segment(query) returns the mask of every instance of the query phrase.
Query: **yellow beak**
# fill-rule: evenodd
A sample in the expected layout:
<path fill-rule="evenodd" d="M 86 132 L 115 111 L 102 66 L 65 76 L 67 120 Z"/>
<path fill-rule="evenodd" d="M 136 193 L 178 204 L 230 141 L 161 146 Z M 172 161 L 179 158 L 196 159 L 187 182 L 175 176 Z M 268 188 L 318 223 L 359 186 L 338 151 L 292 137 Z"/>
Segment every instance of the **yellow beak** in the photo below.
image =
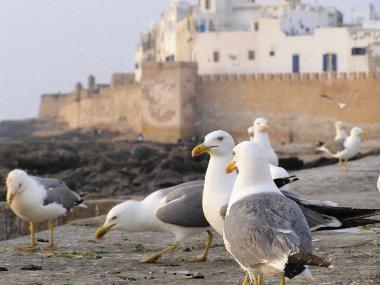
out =
<path fill-rule="evenodd" d="M 227 166 L 225 170 L 227 174 L 229 174 L 233 172 L 237 169 L 236 163 L 235 161 L 231 161 Z"/>
<path fill-rule="evenodd" d="M 209 147 L 205 146 L 203 143 L 198 145 L 192 150 L 192 157 L 197 157 L 203 154 L 204 153 L 208 153 L 209 151 L 212 147 Z"/>
<path fill-rule="evenodd" d="M 108 226 L 104 226 L 104 225 L 100 227 L 96 230 L 95 237 L 98 241 L 100 239 L 110 231 L 111 231 L 114 226 L 116 226 L 116 224 L 115 224 Z"/>
<path fill-rule="evenodd" d="M 263 126 L 262 124 L 259 128 L 259 131 L 264 132 L 268 131 L 270 129 L 269 125 L 265 124 Z"/>
<path fill-rule="evenodd" d="M 363 131 L 359 134 L 364 138 L 366 138 L 368 135 L 369 134 L 365 131 Z"/>
<path fill-rule="evenodd" d="M 11 206 L 13 201 L 16 196 L 16 194 L 10 193 L 8 198 L 8 202 L 7 200 L 9 206 Z"/>

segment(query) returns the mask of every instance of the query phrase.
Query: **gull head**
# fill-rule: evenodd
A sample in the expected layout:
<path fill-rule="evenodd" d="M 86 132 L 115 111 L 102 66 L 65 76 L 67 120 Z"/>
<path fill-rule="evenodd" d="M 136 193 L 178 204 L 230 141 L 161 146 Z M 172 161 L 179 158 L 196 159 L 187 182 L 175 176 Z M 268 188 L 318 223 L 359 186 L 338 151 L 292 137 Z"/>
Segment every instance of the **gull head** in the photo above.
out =
<path fill-rule="evenodd" d="M 359 137 L 363 138 L 367 136 L 367 132 L 363 131 L 362 129 L 358 127 L 353 127 L 350 133 L 350 135 L 353 137 Z"/>
<path fill-rule="evenodd" d="M 248 177 L 253 181 L 259 182 L 266 181 L 272 181 L 270 170 L 269 163 L 261 146 L 254 142 L 250 141 L 246 141 L 239 144 L 234 148 L 232 153 L 233 157 L 232 161 L 227 165 L 226 169 L 226 173 L 230 173 L 238 168 L 239 172 L 239 176 L 243 175 Z"/>
<path fill-rule="evenodd" d="M 222 130 L 218 130 L 210 133 L 206 136 L 203 143 L 195 147 L 192 151 L 192 156 L 194 157 L 202 155 L 204 153 L 208 153 L 212 156 L 222 156 L 231 155 L 232 149 L 234 148 L 235 144 L 234 140 L 230 134 Z"/>
<path fill-rule="evenodd" d="M 115 229 L 127 229 L 129 225 L 127 225 L 130 220 L 133 220 L 133 214 L 130 208 L 130 203 L 131 205 L 132 201 L 127 201 L 113 207 L 108 213 L 106 219 L 106 220 L 102 226 L 101 226 L 96 230 L 95 237 L 97 240 L 101 239 L 101 238 L 112 230 Z"/>
<path fill-rule="evenodd" d="M 335 124 L 336 129 L 343 129 L 344 127 L 343 123 L 341 121 L 337 121 Z"/>
<path fill-rule="evenodd" d="M 10 207 L 15 197 L 23 192 L 27 189 L 29 181 L 29 177 L 27 173 L 23 170 L 15 169 L 9 173 L 6 180 L 7 196 L 7 201 L 9 205 Z"/>
<path fill-rule="evenodd" d="M 254 129 L 255 133 L 260 133 L 258 132 L 264 133 L 268 131 L 270 127 L 269 127 L 267 119 L 263 118 L 257 118 L 254 122 Z"/>

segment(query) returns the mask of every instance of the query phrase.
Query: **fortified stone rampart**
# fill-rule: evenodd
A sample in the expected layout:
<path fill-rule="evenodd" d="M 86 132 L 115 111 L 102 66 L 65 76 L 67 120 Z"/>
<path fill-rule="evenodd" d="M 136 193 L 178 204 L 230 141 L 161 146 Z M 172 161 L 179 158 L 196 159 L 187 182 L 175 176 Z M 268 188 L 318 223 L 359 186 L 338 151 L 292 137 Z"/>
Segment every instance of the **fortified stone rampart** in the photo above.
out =
<path fill-rule="evenodd" d="M 341 120 L 349 124 L 360 125 L 375 130 L 380 130 L 380 113 L 378 109 L 380 105 L 380 74 L 370 73 L 344 74 L 321 74 L 247 75 L 226 76 L 222 75 L 199 77 L 198 84 L 197 105 L 197 115 L 201 122 L 197 130 L 202 133 L 221 128 L 229 130 L 237 137 L 246 138 L 246 130 L 253 122 L 253 118 L 261 116 L 269 119 L 274 129 L 272 133 L 273 138 L 278 141 L 309 141 L 324 137 L 329 137 L 334 130 L 333 123 L 337 120 Z M 327 94 L 334 97 L 343 102 L 347 99 L 347 108 L 341 109 L 333 102 L 322 98 L 320 94 Z M 379 132 L 370 135 L 380 137 Z M 356 91 L 351 97 L 346 95 Z"/>
<path fill-rule="evenodd" d="M 80 89 L 66 95 L 43 96 L 41 102 L 40 119 L 65 121 L 71 128 L 103 128 L 136 134 L 142 134 L 148 139 L 156 141 L 174 141 L 194 135 L 202 136 L 212 130 L 225 129 L 240 139 L 247 138 L 246 130 L 251 125 L 254 118 L 261 116 L 268 118 L 273 126 L 272 137 L 276 142 L 301 141 L 309 141 L 329 137 L 334 133 L 333 124 L 336 120 L 341 120 L 349 124 L 362 126 L 370 131 L 371 137 L 380 139 L 380 73 L 332 74 L 293 74 L 229 75 L 198 76 L 196 63 L 171 62 L 169 63 L 148 63 L 143 65 L 143 76 L 141 82 L 134 82 L 131 75 L 114 74 L 110 86 L 97 85 L 96 92 L 88 89 Z M 340 110 L 334 102 L 322 98 L 319 94 L 327 94 L 341 101 L 347 100 L 347 107 Z M 356 91 L 351 97 L 346 94 Z"/>

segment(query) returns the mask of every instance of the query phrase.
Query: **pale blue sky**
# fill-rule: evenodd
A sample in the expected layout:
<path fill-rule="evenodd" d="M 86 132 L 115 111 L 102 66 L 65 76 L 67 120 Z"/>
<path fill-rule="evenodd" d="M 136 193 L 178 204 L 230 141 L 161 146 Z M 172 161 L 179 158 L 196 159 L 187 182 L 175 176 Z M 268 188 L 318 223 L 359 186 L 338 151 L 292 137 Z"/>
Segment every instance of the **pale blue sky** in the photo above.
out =
<path fill-rule="evenodd" d="M 87 82 L 88 74 L 94 74 L 99 82 L 109 82 L 112 73 L 133 71 L 134 51 L 141 32 L 149 27 L 151 23 L 158 20 L 161 11 L 167 7 L 171 0 L 0 0 L 0 120 L 7 119 L 29 118 L 37 115 L 40 95 L 59 91 L 66 92 L 72 90 L 77 81 Z M 305 0 L 304 2 L 332 5 L 337 5 L 348 17 L 352 8 L 359 10 L 367 9 L 370 2 L 376 3 L 377 9 L 380 10 L 380 0 Z"/>

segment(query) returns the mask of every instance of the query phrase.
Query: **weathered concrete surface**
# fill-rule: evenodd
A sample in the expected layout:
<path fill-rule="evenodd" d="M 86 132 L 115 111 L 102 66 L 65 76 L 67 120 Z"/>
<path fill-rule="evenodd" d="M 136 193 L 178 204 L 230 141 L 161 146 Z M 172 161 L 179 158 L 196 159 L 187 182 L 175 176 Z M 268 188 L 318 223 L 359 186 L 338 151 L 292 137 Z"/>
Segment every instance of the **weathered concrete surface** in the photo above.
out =
<path fill-rule="evenodd" d="M 191 263 L 183 260 L 200 252 L 206 238 L 205 233 L 190 240 L 175 254 L 167 254 L 155 265 L 139 264 L 139 260 L 171 242 L 170 235 L 158 233 L 127 234 L 118 232 L 111 233 L 101 241 L 93 241 L 95 228 L 91 219 L 58 228 L 56 234 L 58 249 L 53 253 L 45 251 L 34 253 L 23 253 L 15 250 L 15 246 L 22 246 L 30 240 L 28 236 L 0 243 L 0 267 L 5 267 L 10 271 L 0 272 L 0 284 L 161 284 L 241 284 L 243 273 L 229 255 L 225 252 L 221 238 L 216 237 L 215 246 L 210 252 L 209 259 L 206 263 Z M 315 280 L 296 278 L 287 284 L 317 285 L 326 284 L 337 285 L 346 284 L 355 285 L 380 284 L 380 225 L 358 233 L 339 233 L 333 232 L 317 233 L 313 235 L 315 253 L 330 259 L 336 268 L 328 269 L 311 268 Z M 345 174 L 340 173 L 336 165 L 294 172 L 303 180 L 294 187 L 300 192 L 311 198 L 328 199 L 338 202 L 344 205 L 380 207 L 380 195 L 375 187 L 380 165 L 380 157 L 368 157 L 351 163 L 352 172 Z M 42 271 L 26 271 L 19 269 L 30 264 L 42 266 Z M 198 273 L 205 279 L 187 279 L 185 274 L 193 275 Z M 38 233 L 39 238 L 48 239 L 48 232 Z M 277 284 L 275 279 L 269 279 L 266 284 Z M 47 243 L 39 243 L 39 246 L 46 247 Z M 98 218 L 95 225 L 103 219 Z"/>

